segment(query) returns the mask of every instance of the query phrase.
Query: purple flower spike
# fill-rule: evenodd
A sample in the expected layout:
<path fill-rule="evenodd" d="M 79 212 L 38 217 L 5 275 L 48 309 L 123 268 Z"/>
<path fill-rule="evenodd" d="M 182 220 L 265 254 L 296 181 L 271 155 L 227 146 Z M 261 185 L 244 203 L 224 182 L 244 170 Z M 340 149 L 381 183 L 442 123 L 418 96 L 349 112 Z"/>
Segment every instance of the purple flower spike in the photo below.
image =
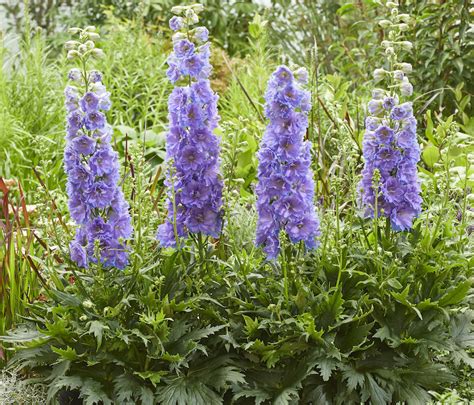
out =
<path fill-rule="evenodd" d="M 124 241 L 132 235 L 132 229 L 128 206 L 118 184 L 119 178 L 119 170 L 117 154 L 110 145 L 110 128 L 106 123 L 105 115 L 99 110 L 107 110 L 110 105 L 109 94 L 101 83 L 102 75 L 98 72 L 92 71 L 87 74 L 90 92 L 69 86 L 65 90 L 65 104 L 68 112 L 67 123 L 67 145 L 64 155 L 64 165 L 68 178 L 67 189 L 69 197 L 69 206 L 71 217 L 79 226 L 75 238 L 70 245 L 70 257 L 80 267 L 88 268 L 89 264 L 99 261 L 106 267 L 124 268 L 128 262 L 128 249 Z M 69 74 L 70 80 L 75 80 L 75 74 Z"/>
<path fill-rule="evenodd" d="M 257 194 L 257 207 L 258 215 L 256 243 L 261 246 L 269 259 L 276 259 L 280 249 L 279 232 L 285 230 L 293 244 L 303 241 L 309 250 L 317 247 L 317 238 L 320 234 L 318 218 L 314 206 L 314 183 L 310 167 L 310 142 L 303 139 L 308 125 L 307 114 L 310 108 L 310 93 L 302 88 L 300 82 L 295 77 L 304 77 L 308 75 L 300 69 L 294 74 L 287 66 L 279 66 L 270 78 L 265 96 L 266 103 L 265 114 L 270 120 L 263 138 L 258 155 L 259 159 Z"/>
<path fill-rule="evenodd" d="M 380 89 L 376 89 L 368 106 L 369 115 L 366 120 L 366 130 L 363 143 L 363 154 L 365 161 L 365 166 L 362 172 L 362 179 L 359 185 L 359 193 L 364 216 L 373 218 L 376 204 L 378 214 L 389 218 L 393 229 L 399 231 L 409 230 L 412 226 L 413 221 L 421 212 L 420 184 L 417 174 L 417 163 L 420 157 L 420 150 L 416 138 L 416 123 L 411 102 L 398 103 L 399 98 L 397 94 Z M 377 170 L 380 179 L 378 187 L 373 185 L 374 174 Z M 400 97 L 407 96 L 402 87 L 400 91 Z"/>
<path fill-rule="evenodd" d="M 177 247 L 177 238 L 186 238 L 191 233 L 199 233 L 218 238 L 222 224 L 222 183 L 219 172 L 219 140 L 212 132 L 217 126 L 219 118 L 217 110 L 217 95 L 212 91 L 208 77 L 211 72 L 209 43 L 201 43 L 207 41 L 208 31 L 203 27 L 199 27 L 194 30 L 195 35 L 186 35 L 189 39 L 175 39 L 174 49 L 168 58 L 169 68 L 167 74 L 172 84 L 182 79 L 188 85 L 175 87 L 168 99 L 169 121 L 169 131 L 167 135 L 167 161 L 169 165 L 166 182 L 168 187 L 167 198 L 168 216 L 167 221 L 158 227 L 157 238 L 163 247 Z M 180 22 L 176 16 L 170 20 L 170 26 L 174 31 L 189 30 L 189 26 Z"/>

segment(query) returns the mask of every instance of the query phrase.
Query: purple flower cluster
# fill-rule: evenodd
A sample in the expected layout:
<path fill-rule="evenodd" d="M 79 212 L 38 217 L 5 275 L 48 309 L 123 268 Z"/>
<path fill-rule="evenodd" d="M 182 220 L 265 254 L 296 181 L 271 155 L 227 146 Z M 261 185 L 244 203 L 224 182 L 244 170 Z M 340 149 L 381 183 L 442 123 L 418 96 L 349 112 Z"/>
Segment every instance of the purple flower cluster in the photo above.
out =
<path fill-rule="evenodd" d="M 71 259 L 81 267 L 88 267 L 89 263 L 99 261 L 106 267 L 124 268 L 128 261 L 128 254 L 125 242 L 131 235 L 132 229 L 128 207 L 118 183 L 119 179 L 119 167 L 117 154 L 110 145 L 112 129 L 107 123 L 103 112 L 110 108 L 110 96 L 101 81 L 101 75 L 95 71 L 89 72 L 85 81 L 82 73 L 73 68 L 69 74 L 70 80 L 80 86 L 68 85 L 65 90 L 65 103 L 67 111 L 67 144 L 64 155 L 64 164 L 68 177 L 67 188 L 71 218 L 79 225 L 75 238 L 70 245 Z M 85 84 L 87 89 L 83 91 Z"/>
<path fill-rule="evenodd" d="M 412 104 L 408 102 L 400 104 L 397 97 L 389 95 L 377 89 L 368 105 L 369 115 L 366 120 L 366 130 L 363 143 L 363 155 L 365 159 L 365 166 L 362 173 L 363 177 L 359 186 L 365 216 L 373 217 L 376 203 L 375 199 L 377 194 L 377 208 L 378 214 L 388 217 L 394 230 L 406 230 L 411 228 L 413 220 L 421 211 L 420 184 L 417 175 L 417 163 L 420 158 L 420 150 L 416 138 L 416 120 L 413 114 Z M 374 174 L 377 169 L 379 178 L 378 185 L 374 183 Z"/>
<path fill-rule="evenodd" d="M 285 66 L 281 66 L 271 75 L 265 97 L 266 101 L 265 111 L 266 117 L 270 119 L 259 150 L 258 183 L 256 188 L 258 217 L 256 243 L 262 246 L 269 259 L 274 259 L 278 255 L 280 247 L 279 236 L 281 230 L 285 230 L 293 244 L 303 240 L 308 249 L 316 248 L 319 234 L 319 221 L 314 206 L 314 183 L 310 166 L 311 158 L 310 154 L 311 142 L 303 140 L 308 124 L 307 116 L 311 107 L 310 94 L 300 86 L 307 83 L 307 73 L 302 69 L 293 72 Z"/>
<path fill-rule="evenodd" d="M 195 45 L 207 39 L 207 29 L 200 27 L 190 30 L 189 26 L 190 22 L 187 18 L 173 17 L 169 24 L 174 31 L 186 30 L 186 34 L 177 31 L 173 38 L 174 50 L 168 58 L 168 78 L 174 83 L 183 78 L 188 85 L 174 87 L 168 102 L 169 114 L 169 130 L 167 136 L 167 160 L 169 168 L 165 183 L 168 188 L 168 220 L 158 228 L 157 238 L 164 247 L 176 247 L 177 238 L 187 237 L 189 232 L 218 237 L 222 224 L 222 183 L 219 172 L 219 141 L 213 133 L 219 119 L 217 108 L 217 95 L 212 91 L 208 77 L 211 69 L 209 43 L 205 43 L 200 46 Z"/>

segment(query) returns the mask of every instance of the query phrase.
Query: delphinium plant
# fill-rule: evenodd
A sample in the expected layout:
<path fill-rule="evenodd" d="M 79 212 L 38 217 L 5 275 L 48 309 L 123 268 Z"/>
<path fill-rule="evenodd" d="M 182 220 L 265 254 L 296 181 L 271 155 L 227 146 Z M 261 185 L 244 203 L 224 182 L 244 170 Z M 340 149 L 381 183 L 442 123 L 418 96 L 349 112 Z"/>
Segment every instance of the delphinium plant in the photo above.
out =
<path fill-rule="evenodd" d="M 187 7 L 175 7 L 171 10 L 176 14 L 170 21 L 170 28 L 175 32 L 173 36 L 173 50 L 168 59 L 169 68 L 166 75 L 175 86 L 169 98 L 169 128 L 167 136 L 167 161 L 168 169 L 166 183 L 168 190 L 168 197 L 167 201 L 168 215 L 166 222 L 159 226 L 157 237 L 163 247 L 178 247 L 181 239 L 193 234 L 201 241 L 203 235 L 218 237 L 222 226 L 222 182 L 219 171 L 219 140 L 213 133 L 218 123 L 217 96 L 211 88 L 209 78 L 211 67 L 209 60 L 210 56 L 210 44 L 208 40 L 208 30 L 204 27 L 191 28 L 199 21 L 198 14 L 204 9 L 200 4 Z"/>
<path fill-rule="evenodd" d="M 285 231 L 292 243 L 303 242 L 308 249 L 316 249 L 319 233 L 319 222 L 314 204 L 314 182 L 310 167 L 311 159 L 311 142 L 303 139 L 309 122 L 307 116 L 311 107 L 310 94 L 301 86 L 307 83 L 308 74 L 302 67 L 293 72 L 285 66 L 279 66 L 270 78 L 265 96 L 265 115 L 270 120 L 263 138 L 258 155 L 259 162 L 258 171 L 258 184 L 256 188 L 258 217 L 256 243 L 261 246 L 269 259 L 276 259 L 280 250 L 280 232 Z"/>
<path fill-rule="evenodd" d="M 389 219 L 392 229 L 399 231 L 411 229 L 414 220 L 421 212 L 420 184 L 417 174 L 417 163 L 420 157 L 420 150 L 416 136 L 417 121 L 414 116 L 412 103 L 408 101 L 413 91 L 413 87 L 408 78 L 408 74 L 412 72 L 412 65 L 398 61 L 398 52 L 412 48 L 412 43 L 403 39 L 403 34 L 409 27 L 410 17 L 406 14 L 399 14 L 398 2 L 387 2 L 386 5 L 390 12 L 388 19 L 383 20 L 379 23 L 388 33 L 387 38 L 382 42 L 386 59 L 383 67 L 374 70 L 374 82 L 386 85 L 373 90 L 372 97 L 368 104 L 369 115 L 366 119 L 366 130 L 363 143 L 363 155 L 365 159 L 365 166 L 362 173 L 363 177 L 360 183 L 361 200 L 365 216 L 372 217 L 384 216 Z"/>
<path fill-rule="evenodd" d="M 100 38 L 94 26 L 83 29 L 74 28 L 70 31 L 79 38 L 67 42 L 68 58 L 76 63 L 78 67 L 70 70 L 68 77 L 71 83 L 65 88 L 65 104 L 67 111 L 67 144 L 64 155 L 64 165 L 68 176 L 67 189 L 69 200 L 69 208 L 72 219 L 79 225 L 74 239 L 70 245 L 70 257 L 78 266 L 86 268 L 92 262 L 108 267 L 124 268 L 128 261 L 128 254 L 126 240 L 131 237 L 132 229 L 128 206 L 119 184 L 120 178 L 118 156 L 111 146 L 112 127 L 107 124 L 105 113 L 111 107 L 110 96 L 102 82 L 102 75 L 97 71 L 87 69 L 94 59 L 103 56 L 103 51 L 95 46 L 94 41 Z"/>

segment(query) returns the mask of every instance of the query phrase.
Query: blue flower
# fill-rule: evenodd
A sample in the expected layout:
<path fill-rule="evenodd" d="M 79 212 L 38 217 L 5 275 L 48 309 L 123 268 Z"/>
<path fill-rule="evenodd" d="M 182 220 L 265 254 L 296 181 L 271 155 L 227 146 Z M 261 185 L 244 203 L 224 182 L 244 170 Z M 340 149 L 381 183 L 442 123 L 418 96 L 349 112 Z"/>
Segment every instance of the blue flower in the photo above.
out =
<path fill-rule="evenodd" d="M 184 23 L 183 18 L 176 16 L 175 16 L 171 18 L 169 22 L 169 27 L 174 31 L 178 31 L 184 27 Z"/>
<path fill-rule="evenodd" d="M 87 92 L 82 98 L 80 101 L 80 104 L 83 111 L 88 112 L 96 112 L 98 109 L 99 103 L 99 99 L 95 93 L 91 92 Z"/>
<path fill-rule="evenodd" d="M 84 125 L 87 130 L 94 130 L 103 128 L 105 125 L 105 116 L 103 113 L 96 111 L 91 111 L 85 116 Z"/>
<path fill-rule="evenodd" d="M 310 109 L 310 93 L 303 89 L 294 76 L 307 77 L 300 69 L 294 74 L 285 66 L 279 66 L 270 78 L 265 96 L 265 115 L 270 119 L 259 150 L 258 184 L 256 188 L 258 221 L 257 225 L 256 244 L 262 247 L 268 259 L 276 258 L 280 249 L 279 233 L 284 229 L 293 243 L 303 241 L 308 249 L 316 248 L 319 234 L 319 221 L 314 208 L 314 184 L 310 167 L 310 142 L 303 140 L 308 123 L 307 113 Z"/>
<path fill-rule="evenodd" d="M 175 87 L 169 96 L 168 105 L 169 130 L 167 136 L 167 161 L 170 166 L 165 184 L 168 188 L 167 198 L 168 218 L 158 229 L 157 237 L 163 247 L 176 247 L 176 237 L 185 239 L 190 233 L 200 233 L 218 238 L 222 224 L 222 183 L 219 172 L 219 140 L 212 132 L 217 126 L 219 118 L 217 110 L 217 95 L 212 91 L 208 77 L 212 69 L 209 62 L 210 52 L 208 42 L 200 46 L 190 40 L 193 39 L 199 43 L 207 41 L 208 32 L 204 27 L 199 27 L 194 30 L 194 36 L 188 32 L 184 32 L 189 39 L 176 39 L 173 51 L 168 58 L 168 77 L 173 84 L 184 77 L 188 85 Z M 170 23 L 171 28 L 177 31 L 190 30 L 186 24 L 181 25 L 174 16 Z"/>
<path fill-rule="evenodd" d="M 399 231 L 407 230 L 411 228 L 414 218 L 420 214 L 422 200 L 420 196 L 420 186 L 417 174 L 417 163 L 420 157 L 420 151 L 416 139 L 416 119 L 413 115 L 413 108 L 410 102 L 398 103 L 399 97 L 395 92 L 389 93 L 381 88 L 373 91 L 372 99 L 368 104 L 369 116 L 365 119 L 366 129 L 363 142 L 363 153 L 365 164 L 359 186 L 360 200 L 364 215 L 368 217 L 373 217 L 377 206 L 377 216 L 382 215 L 389 218 L 393 229 Z M 403 83 L 409 83 L 403 73 L 398 80 L 403 80 L 400 92 L 402 97 L 412 94 L 403 89 Z M 379 172 L 379 185 L 373 185 L 375 169 Z"/>
<path fill-rule="evenodd" d="M 110 146 L 111 128 L 107 125 L 105 116 L 100 110 L 105 111 L 110 108 L 110 95 L 101 82 L 102 76 L 98 71 L 92 71 L 83 76 L 89 77 L 89 92 L 82 91 L 72 86 L 67 86 L 65 92 L 65 102 L 68 113 L 67 122 L 67 144 L 64 155 L 64 166 L 68 176 L 67 189 L 69 200 L 69 208 L 72 219 L 79 225 L 75 238 L 70 244 L 70 257 L 79 267 L 86 267 L 99 261 L 106 267 L 124 268 L 128 262 L 128 249 L 124 241 L 132 236 L 132 227 L 127 204 L 118 184 L 120 178 L 117 155 Z M 99 251 L 94 250 L 96 241 L 99 246 Z"/>

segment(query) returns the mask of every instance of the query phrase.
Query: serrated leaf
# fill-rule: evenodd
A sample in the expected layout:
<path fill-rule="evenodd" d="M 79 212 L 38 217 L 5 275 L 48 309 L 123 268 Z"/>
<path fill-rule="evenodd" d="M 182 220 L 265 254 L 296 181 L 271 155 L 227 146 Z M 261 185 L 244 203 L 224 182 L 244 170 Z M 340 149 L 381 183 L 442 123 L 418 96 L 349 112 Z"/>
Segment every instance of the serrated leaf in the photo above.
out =
<path fill-rule="evenodd" d="M 358 387 L 362 388 L 364 384 L 365 380 L 365 376 L 363 373 L 359 373 L 359 372 L 352 368 L 345 368 L 342 374 L 343 375 L 343 379 L 346 380 L 349 390 L 352 391 L 356 389 Z"/>
<path fill-rule="evenodd" d="M 79 357 L 78 356 L 74 348 L 67 346 L 66 349 L 56 348 L 58 347 L 51 346 L 51 350 L 55 353 L 59 355 L 63 358 L 67 360 L 73 361 L 77 359 Z"/>
<path fill-rule="evenodd" d="M 320 373 L 323 379 L 323 381 L 329 381 L 330 378 L 332 374 L 332 371 L 336 369 L 338 363 L 334 360 L 330 358 L 324 358 L 319 360 L 317 364 L 319 369 L 320 369 Z"/>
<path fill-rule="evenodd" d="M 103 335 L 104 330 L 110 330 L 109 326 L 106 325 L 101 322 L 94 320 L 95 321 L 90 321 L 88 324 L 89 329 L 89 333 L 93 334 L 95 337 L 97 341 L 97 349 L 101 348 L 102 343 Z"/>
<path fill-rule="evenodd" d="M 149 380 L 155 388 L 158 384 L 163 379 L 161 378 L 169 373 L 166 371 L 144 371 L 142 372 L 134 372 L 134 374 L 139 376 L 140 377 L 145 380 Z"/>

